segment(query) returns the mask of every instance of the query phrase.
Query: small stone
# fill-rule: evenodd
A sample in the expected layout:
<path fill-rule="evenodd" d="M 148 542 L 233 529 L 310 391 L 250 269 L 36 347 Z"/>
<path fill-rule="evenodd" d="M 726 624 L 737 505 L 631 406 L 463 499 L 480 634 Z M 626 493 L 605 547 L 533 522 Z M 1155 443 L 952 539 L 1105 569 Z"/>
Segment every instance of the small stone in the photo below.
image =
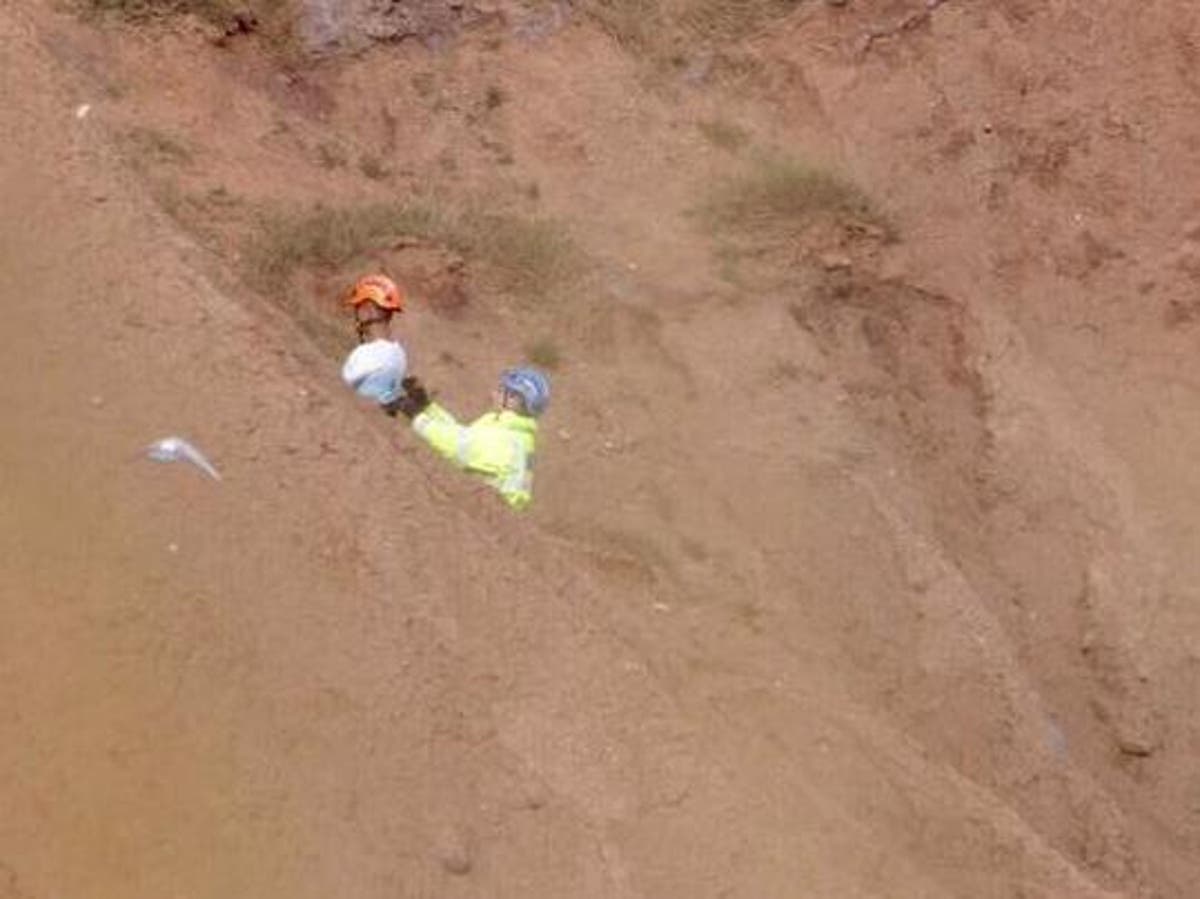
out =
<path fill-rule="evenodd" d="M 225 29 L 225 35 L 230 36 L 253 33 L 257 28 L 259 23 L 257 18 L 251 10 L 239 10 L 232 13 Z"/>
<path fill-rule="evenodd" d="M 172 542 L 167 545 L 168 551 L 173 554 L 178 553 L 179 547 L 177 543 Z"/>
<path fill-rule="evenodd" d="M 531 781 L 524 786 L 521 799 L 521 807 L 527 810 L 536 811 L 545 807 L 549 801 L 549 793 L 546 787 L 539 782 Z"/>
<path fill-rule="evenodd" d="M 444 870 L 451 874 L 460 876 L 469 873 L 472 868 L 472 859 L 467 841 L 461 833 L 453 829 L 448 829 L 441 836 L 436 852 L 437 857 Z"/>
<path fill-rule="evenodd" d="M 824 269 L 828 271 L 847 270 L 852 267 L 852 261 L 848 255 L 833 252 L 822 254 L 819 259 L 820 263 Z"/>
<path fill-rule="evenodd" d="M 96 408 L 101 408 L 104 404 L 104 398 L 100 395 L 93 395 L 89 400 L 90 405 Z"/>
<path fill-rule="evenodd" d="M 1094 629 L 1089 627 L 1084 630 L 1080 638 L 1079 649 L 1082 654 L 1089 655 L 1096 649 L 1096 645 L 1099 638 L 1097 633 Z"/>
<path fill-rule="evenodd" d="M 1123 754 L 1136 757 L 1147 757 L 1153 754 L 1157 747 L 1157 743 L 1153 738 L 1140 734 L 1123 734 L 1118 736 L 1117 741 L 1118 748 Z"/>
<path fill-rule="evenodd" d="M 1114 722 L 1114 739 L 1119 750 L 1124 755 L 1141 758 L 1151 756 L 1163 746 L 1163 737 L 1161 723 L 1152 709 L 1140 704 L 1134 704 L 1120 710 Z"/>

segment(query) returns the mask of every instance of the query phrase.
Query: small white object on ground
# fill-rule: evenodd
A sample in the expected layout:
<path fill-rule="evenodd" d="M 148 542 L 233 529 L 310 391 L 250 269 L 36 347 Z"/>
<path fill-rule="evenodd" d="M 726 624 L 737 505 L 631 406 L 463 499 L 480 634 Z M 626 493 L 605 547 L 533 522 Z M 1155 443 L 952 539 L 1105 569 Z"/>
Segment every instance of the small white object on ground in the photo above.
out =
<path fill-rule="evenodd" d="M 156 461 L 163 462 L 185 461 L 195 465 L 215 480 L 221 480 L 221 476 L 216 469 L 197 448 L 183 438 L 176 436 L 171 436 L 159 440 L 149 445 L 146 451 L 149 458 Z"/>
<path fill-rule="evenodd" d="M 90 113 L 92 105 L 85 103 L 78 106 L 75 111 L 76 118 L 82 120 Z"/>

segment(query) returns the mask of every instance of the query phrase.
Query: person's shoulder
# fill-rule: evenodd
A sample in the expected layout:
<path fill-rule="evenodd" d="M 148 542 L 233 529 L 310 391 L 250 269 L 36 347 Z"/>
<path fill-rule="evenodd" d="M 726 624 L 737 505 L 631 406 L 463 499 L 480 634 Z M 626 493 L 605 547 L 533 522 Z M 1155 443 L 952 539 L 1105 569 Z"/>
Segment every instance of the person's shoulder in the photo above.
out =
<path fill-rule="evenodd" d="M 489 413 L 495 417 L 496 424 L 507 429 L 516 430 L 531 433 L 536 433 L 538 426 L 537 419 L 531 416 L 521 414 L 511 410 L 505 410 L 497 414 Z"/>
<path fill-rule="evenodd" d="M 363 344 L 356 348 L 347 359 L 353 359 L 358 364 L 375 367 L 386 367 L 403 368 L 406 361 L 406 355 L 402 346 L 394 341 L 380 339 Z"/>
<path fill-rule="evenodd" d="M 404 348 L 398 341 L 386 339 L 379 339 L 363 345 L 361 348 L 369 351 L 372 357 L 382 359 L 403 358 L 405 354 Z"/>
<path fill-rule="evenodd" d="M 343 363 L 343 378 L 348 382 L 376 373 L 387 372 L 398 380 L 404 376 L 407 366 L 407 359 L 400 345 L 391 341 L 379 340 L 360 345 L 350 352 Z"/>

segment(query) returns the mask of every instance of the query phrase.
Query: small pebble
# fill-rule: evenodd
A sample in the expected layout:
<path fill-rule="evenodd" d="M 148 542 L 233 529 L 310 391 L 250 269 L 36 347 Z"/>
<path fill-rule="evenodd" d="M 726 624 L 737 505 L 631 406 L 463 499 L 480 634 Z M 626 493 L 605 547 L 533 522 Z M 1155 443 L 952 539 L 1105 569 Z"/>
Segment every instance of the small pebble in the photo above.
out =
<path fill-rule="evenodd" d="M 466 839 L 458 832 L 454 830 L 448 830 L 441 835 L 436 852 L 437 857 L 443 867 L 448 873 L 461 876 L 470 872 L 472 868 L 472 861 Z"/>

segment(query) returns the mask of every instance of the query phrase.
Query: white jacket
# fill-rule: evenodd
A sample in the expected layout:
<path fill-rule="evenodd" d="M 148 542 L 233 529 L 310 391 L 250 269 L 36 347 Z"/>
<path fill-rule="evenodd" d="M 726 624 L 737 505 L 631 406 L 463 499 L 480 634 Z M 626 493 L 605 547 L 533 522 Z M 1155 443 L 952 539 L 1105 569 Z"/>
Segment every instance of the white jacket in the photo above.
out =
<path fill-rule="evenodd" d="M 349 354 L 342 368 L 342 380 L 360 396 L 371 399 L 381 404 L 387 403 L 399 397 L 403 393 L 400 383 L 406 374 L 407 362 L 405 351 L 398 342 L 379 339 L 359 346 Z"/>

